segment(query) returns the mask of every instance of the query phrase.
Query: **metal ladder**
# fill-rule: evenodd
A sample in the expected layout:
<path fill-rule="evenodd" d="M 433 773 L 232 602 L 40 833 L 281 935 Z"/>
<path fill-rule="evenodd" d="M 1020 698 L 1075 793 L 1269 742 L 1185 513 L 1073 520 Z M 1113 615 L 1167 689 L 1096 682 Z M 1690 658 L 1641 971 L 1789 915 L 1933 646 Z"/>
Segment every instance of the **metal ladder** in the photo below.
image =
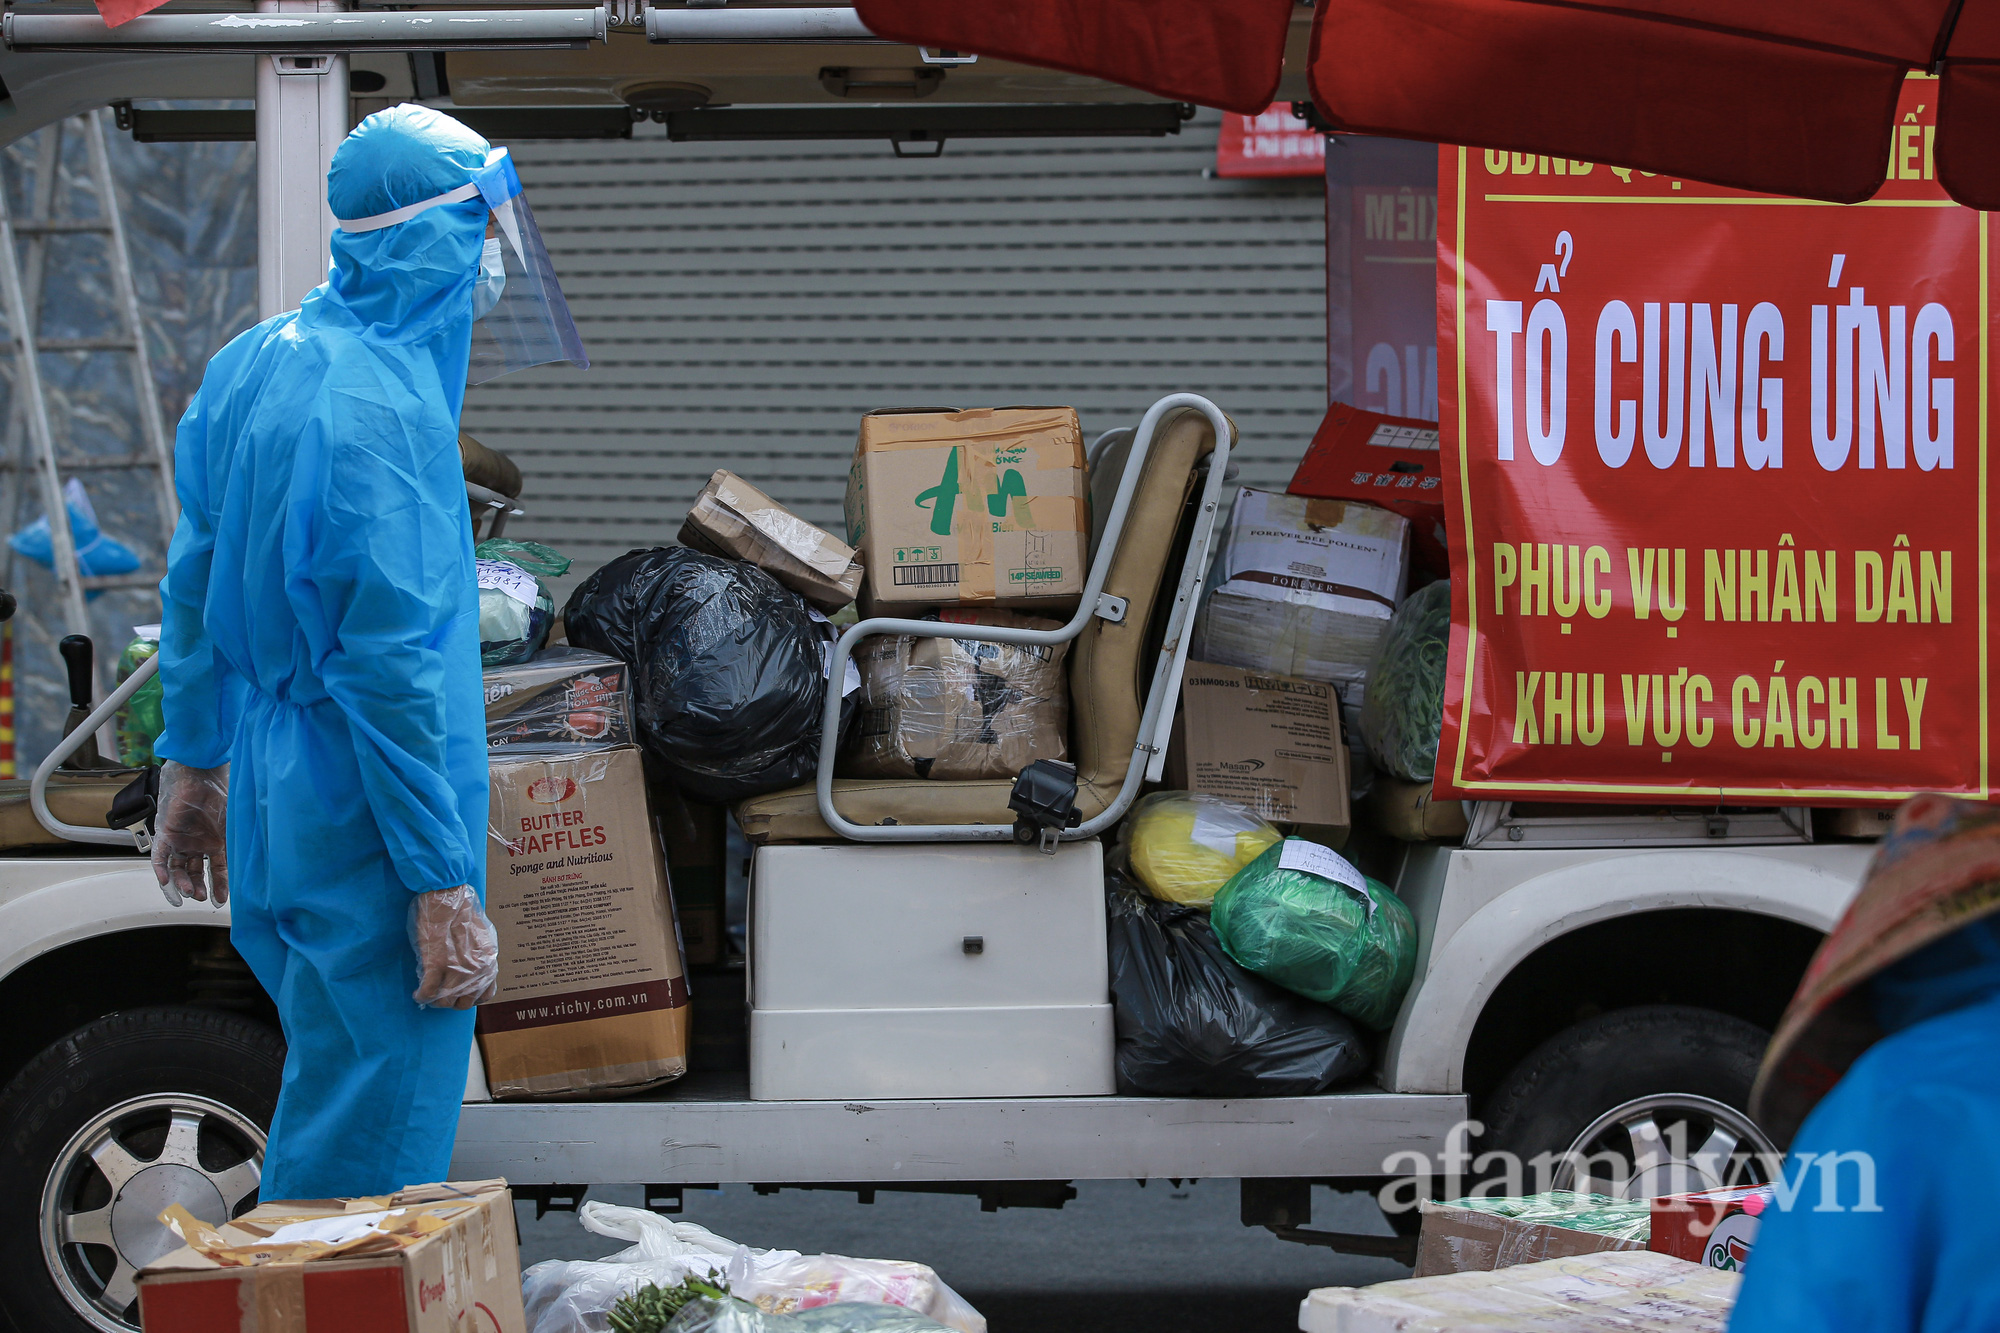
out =
<path fill-rule="evenodd" d="M 0 458 L 0 522 L 18 527 L 23 478 L 32 473 L 39 484 L 51 532 L 53 566 L 65 629 L 72 634 L 89 633 L 85 593 L 99 589 L 155 587 L 161 576 L 158 570 L 89 578 L 81 573 L 62 489 L 64 471 L 150 470 L 156 475 L 163 548 L 171 539 L 178 516 L 170 451 L 139 314 L 130 256 L 107 151 L 101 110 L 54 123 L 41 132 L 35 164 L 33 196 L 26 217 L 18 221 L 0 188 L 0 313 L 8 327 L 16 372 L 4 451 Z M 139 425 L 139 448 L 131 453 L 58 457 L 39 365 L 42 352 L 100 352 L 128 353 Z M 97 234 L 107 238 L 116 332 L 105 337 L 39 338 L 38 333 L 50 238 L 75 233 Z M 59 218 L 54 210 L 63 192 L 62 149 L 65 133 L 80 133 L 86 146 L 87 186 L 98 204 L 95 218 Z"/>

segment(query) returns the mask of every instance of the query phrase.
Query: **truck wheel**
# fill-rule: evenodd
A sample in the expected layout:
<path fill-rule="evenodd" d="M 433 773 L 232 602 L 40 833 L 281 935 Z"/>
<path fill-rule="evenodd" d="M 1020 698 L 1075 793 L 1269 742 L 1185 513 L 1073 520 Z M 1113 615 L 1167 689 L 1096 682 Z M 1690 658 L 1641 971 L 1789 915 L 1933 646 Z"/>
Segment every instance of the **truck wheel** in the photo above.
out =
<path fill-rule="evenodd" d="M 1574 1025 L 1542 1044 L 1503 1078 L 1485 1106 L 1486 1146 L 1513 1154 L 1522 1164 L 1524 1188 L 1576 1189 L 1634 1199 L 1767 1181 L 1777 1171 L 1778 1150 L 1744 1110 L 1769 1034 L 1730 1015 L 1691 1007 L 1660 1005 L 1615 1010 Z M 1545 1186 L 1537 1177 L 1536 1158 L 1551 1153 Z"/>
<path fill-rule="evenodd" d="M 0 1093 L 0 1243 L 0 1306 L 22 1333 L 136 1333 L 138 1327 L 135 1270 L 180 1244 L 156 1217 L 172 1203 L 211 1223 L 222 1222 L 255 1204 L 268 1125 L 275 1107 L 284 1058 L 283 1041 L 265 1026 L 230 1013 L 179 1006 L 125 1010 L 94 1021 L 57 1042 L 28 1064 Z"/>

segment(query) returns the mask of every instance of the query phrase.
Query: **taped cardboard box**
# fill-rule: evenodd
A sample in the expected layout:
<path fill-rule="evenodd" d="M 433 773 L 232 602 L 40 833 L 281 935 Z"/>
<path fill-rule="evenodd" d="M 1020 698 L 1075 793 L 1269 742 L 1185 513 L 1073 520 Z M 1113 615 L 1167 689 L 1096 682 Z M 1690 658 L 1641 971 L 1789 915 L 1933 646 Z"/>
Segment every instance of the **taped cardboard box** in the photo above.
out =
<path fill-rule="evenodd" d="M 1338 699 L 1331 685 L 1191 660 L 1184 671 L 1181 708 L 1172 733 L 1166 767 L 1167 786 L 1241 801 L 1267 821 L 1313 826 L 1322 839 L 1342 839 L 1351 827 L 1348 751 L 1343 743 Z"/>
<path fill-rule="evenodd" d="M 1068 645 L 1016 645 L 946 638 L 875 636 L 862 641 L 855 654 L 861 681 L 861 709 L 842 771 L 849 776 L 967 780 L 1014 777 L 1035 759 L 1065 760 L 1067 756 L 1068 688 L 1064 665 Z M 1040 630 L 1058 630 L 1061 622 L 1000 610 L 948 609 L 922 618 L 944 622 Z"/>
<path fill-rule="evenodd" d="M 486 907 L 500 939 L 498 999 L 479 1008 L 478 1032 L 489 1085 L 495 1099 L 640 1090 L 678 1077 L 686 1071 L 689 993 L 665 867 L 650 814 L 640 753 L 634 748 L 492 761 Z"/>
<path fill-rule="evenodd" d="M 1602 1251 L 1646 1249 L 1651 1222 L 1650 1205 L 1646 1200 L 1629 1201 L 1596 1194 L 1551 1192 L 1522 1198 L 1489 1197 L 1439 1202 L 1420 1200 L 1422 1223 L 1415 1274 L 1418 1278 L 1447 1273 L 1490 1270 Z"/>
<path fill-rule="evenodd" d="M 632 745 L 634 739 L 628 666 L 604 654 L 559 646 L 545 650 L 526 663 L 488 669 L 483 673 L 489 750 L 516 753 L 565 752 L 582 748 Z"/>
<path fill-rule="evenodd" d="M 679 533 L 680 544 L 711 554 L 755 563 L 824 612 L 833 613 L 854 601 L 864 574 L 856 551 L 827 532 L 796 516 L 752 485 L 727 470 L 717 470 L 698 496 Z"/>
<path fill-rule="evenodd" d="M 1365 501 L 1400 514 L 1411 522 L 1412 557 L 1431 578 L 1450 578 L 1444 481 L 1437 423 L 1413 418 L 1389 416 L 1336 402 L 1329 409 L 1286 490 L 1289 494 L 1306 497 Z"/>
<path fill-rule="evenodd" d="M 1654 1198 L 1651 1202 L 1651 1228 L 1648 1249 L 1730 1272 L 1741 1272 L 1757 1239 L 1763 1214 L 1773 1205 L 1774 1187 L 1765 1184 Z"/>
<path fill-rule="evenodd" d="M 862 552 L 867 603 L 888 612 L 913 605 L 979 604 L 1048 609 L 1079 597 L 1087 574 L 1089 519 L 1084 443 L 1076 411 L 1068 407 L 1017 407 L 958 411 L 929 409 L 872 411 L 862 419 L 845 501 L 848 541 Z"/>
<path fill-rule="evenodd" d="M 1362 502 L 1297 497 L 1245 488 L 1239 493 L 1215 574 L 1215 586 L 1200 614 L 1194 652 L 1201 660 L 1355 687 L 1350 704 L 1359 707 L 1359 692 L 1407 586 L 1409 522 L 1399 514 Z"/>
<path fill-rule="evenodd" d="M 151 1333 L 320 1333 L 328 1329 L 386 1333 L 526 1333 L 513 1206 L 505 1180 L 423 1185 L 375 1198 L 267 1202 L 221 1226 L 206 1225 L 176 1205 L 166 1213 L 184 1245 L 145 1266 L 136 1277 L 142 1327 Z"/>

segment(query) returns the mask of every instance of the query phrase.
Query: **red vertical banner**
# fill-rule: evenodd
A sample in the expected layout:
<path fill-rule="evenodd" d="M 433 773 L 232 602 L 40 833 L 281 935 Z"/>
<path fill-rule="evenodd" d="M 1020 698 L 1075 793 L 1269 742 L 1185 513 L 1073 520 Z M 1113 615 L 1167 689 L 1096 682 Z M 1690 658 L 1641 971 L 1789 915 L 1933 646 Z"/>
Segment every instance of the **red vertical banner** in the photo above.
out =
<path fill-rule="evenodd" d="M 1990 790 L 1987 407 L 1992 354 L 1988 223 L 1938 188 L 1930 152 L 1938 83 L 1908 80 L 1883 190 L 1865 205 L 1839 206 L 1739 192 L 1588 163 L 1471 149 L 1441 149 L 1438 294 L 1441 432 L 1451 502 L 1454 623 L 1438 785 L 1466 797 L 1861 803 L 1932 789 L 1986 798 Z"/>

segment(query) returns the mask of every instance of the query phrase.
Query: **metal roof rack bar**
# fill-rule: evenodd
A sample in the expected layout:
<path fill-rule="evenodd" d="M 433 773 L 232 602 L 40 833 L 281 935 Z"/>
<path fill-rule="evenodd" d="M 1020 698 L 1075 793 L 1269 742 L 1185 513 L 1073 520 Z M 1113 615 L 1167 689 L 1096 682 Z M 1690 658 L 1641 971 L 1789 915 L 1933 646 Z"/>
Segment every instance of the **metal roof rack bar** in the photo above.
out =
<path fill-rule="evenodd" d="M 644 12 L 647 40 L 657 43 L 783 44 L 806 43 L 872 43 L 882 41 L 863 24 L 853 7 L 787 7 L 749 8 L 732 5 L 723 7 L 662 8 L 649 5 Z"/>
<path fill-rule="evenodd" d="M 147 14 L 112 28 L 95 14 L 31 14 L 9 11 L 0 20 L 0 42 L 15 52 L 330 53 L 409 50 L 580 49 L 607 39 L 607 16 L 602 6 L 584 9 L 479 10 L 254 14 Z"/>

